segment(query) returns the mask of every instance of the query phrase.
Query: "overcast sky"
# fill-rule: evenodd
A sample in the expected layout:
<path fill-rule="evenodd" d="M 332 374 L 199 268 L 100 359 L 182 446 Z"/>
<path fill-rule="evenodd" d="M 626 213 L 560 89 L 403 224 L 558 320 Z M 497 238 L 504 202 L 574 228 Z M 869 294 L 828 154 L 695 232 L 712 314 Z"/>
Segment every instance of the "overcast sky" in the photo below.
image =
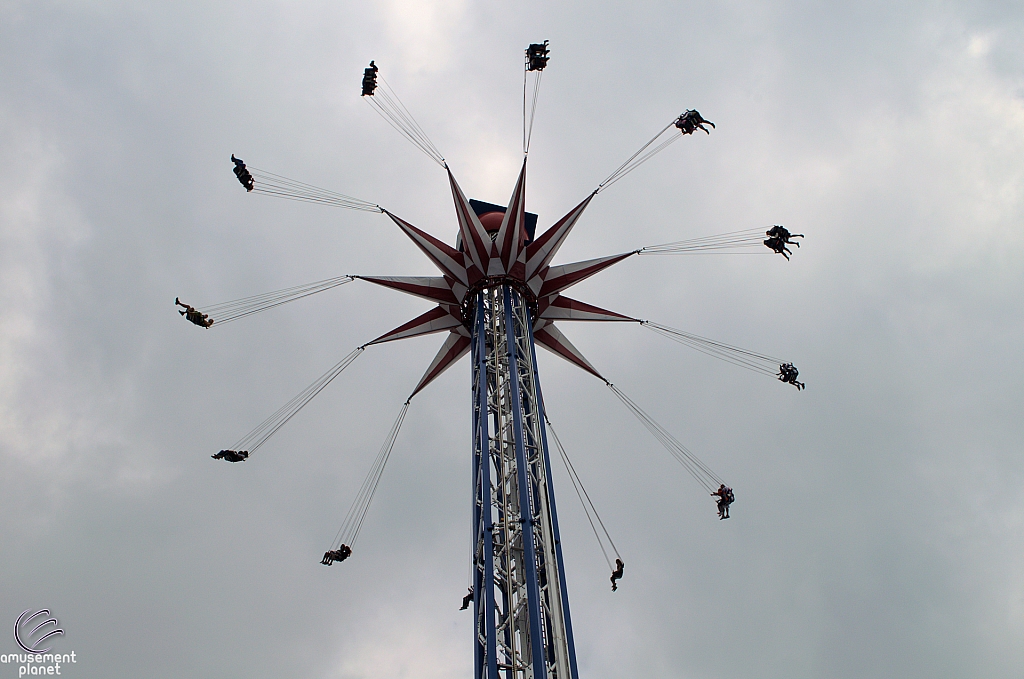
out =
<path fill-rule="evenodd" d="M 562 329 L 592 363 L 736 488 L 730 521 L 599 381 L 544 351 L 538 357 L 549 414 L 624 558 L 625 577 L 613 595 L 605 562 L 564 473 L 554 472 L 581 678 L 1020 678 L 1024 658 L 1024 7 L 1019 2 L 870 2 L 576 3 L 392 0 L 381 2 L 60 2 L 4 0 L 0 3 L 0 629 L 8 629 L 24 609 L 49 608 L 67 632 L 54 649 L 78 654 L 66 676 L 111 679 L 207 677 L 423 678 L 472 676 L 472 615 L 457 610 L 468 583 L 470 543 L 470 366 L 463 360 L 415 398 L 352 559 L 328 569 L 319 564 L 394 418 L 443 339 L 437 335 L 371 348 L 245 465 L 210 460 L 354 348 L 429 308 L 428 302 L 358 282 L 219 328 L 200 330 L 174 313 L 174 296 L 199 306 L 344 274 L 434 275 L 433 267 L 386 217 L 245 194 L 229 170 L 232 152 L 257 167 L 376 202 L 449 243 L 457 229 L 445 175 L 359 100 L 360 73 L 371 58 L 444 154 L 469 197 L 505 204 L 520 165 L 522 51 L 530 41 L 551 40 L 531 149 L 527 205 L 547 228 L 681 110 L 696 108 L 718 128 L 683 139 L 596 198 L 555 261 L 561 263 L 682 239 L 780 223 L 807 237 L 793 258 L 733 256 L 631 258 L 574 289 L 573 295 L 594 304 L 794 361 L 808 387 L 803 392 L 690 350 L 635 325 L 564 323 Z M 0 654 L 17 650 L 9 631 L 0 636 Z"/>

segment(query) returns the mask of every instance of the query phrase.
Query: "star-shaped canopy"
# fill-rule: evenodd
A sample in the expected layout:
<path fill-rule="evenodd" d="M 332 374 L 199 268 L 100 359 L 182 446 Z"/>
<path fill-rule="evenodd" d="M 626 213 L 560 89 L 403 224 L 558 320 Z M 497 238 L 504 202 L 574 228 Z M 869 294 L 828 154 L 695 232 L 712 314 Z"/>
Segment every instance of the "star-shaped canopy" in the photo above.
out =
<path fill-rule="evenodd" d="M 565 265 L 550 266 L 552 259 L 596 193 L 590 195 L 532 242 L 527 231 L 525 207 L 526 159 L 497 231 L 488 231 L 451 173 L 447 168 L 458 221 L 460 248 L 449 246 L 390 212 L 384 211 L 439 269 L 441 277 L 357 276 L 364 280 L 436 302 L 437 307 L 367 343 L 371 345 L 448 330 L 449 335 L 412 393 L 416 394 L 469 351 L 471 334 L 468 326 L 467 309 L 475 294 L 485 288 L 503 284 L 511 285 L 525 296 L 533 312 L 534 341 L 550 351 L 600 378 L 605 379 L 555 325 L 555 321 L 640 321 L 561 295 L 568 288 L 638 252 L 634 251 Z M 488 222 L 497 222 L 497 212 Z"/>

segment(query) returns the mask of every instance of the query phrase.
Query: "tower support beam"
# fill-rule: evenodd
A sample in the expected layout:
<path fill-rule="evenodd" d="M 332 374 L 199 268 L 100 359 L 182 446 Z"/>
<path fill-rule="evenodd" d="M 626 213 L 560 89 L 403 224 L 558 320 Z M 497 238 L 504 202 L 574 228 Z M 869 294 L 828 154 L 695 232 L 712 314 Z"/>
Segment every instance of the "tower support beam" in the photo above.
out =
<path fill-rule="evenodd" d="M 558 532 L 529 308 L 520 292 L 508 285 L 497 285 L 478 292 L 473 326 L 474 462 L 474 542 L 475 676 L 479 679 L 578 679 Z"/>

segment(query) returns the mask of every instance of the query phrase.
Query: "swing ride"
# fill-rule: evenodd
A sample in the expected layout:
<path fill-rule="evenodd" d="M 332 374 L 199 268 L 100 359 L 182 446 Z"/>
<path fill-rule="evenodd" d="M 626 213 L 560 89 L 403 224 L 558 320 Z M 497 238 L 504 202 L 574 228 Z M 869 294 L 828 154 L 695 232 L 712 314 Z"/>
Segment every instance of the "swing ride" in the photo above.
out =
<path fill-rule="evenodd" d="M 427 334 L 446 333 L 443 344 L 399 412 L 322 563 L 328 566 L 350 558 L 413 398 L 464 356 L 471 356 L 473 431 L 473 577 L 462 609 L 473 607 L 476 679 L 579 679 L 549 456 L 549 433 L 608 564 L 613 592 L 624 573 L 624 563 L 546 413 L 536 359 L 537 344 L 601 380 L 655 438 L 716 501 L 720 519 L 728 518 L 733 492 L 718 475 L 592 365 L 558 327 L 570 321 L 634 323 L 705 354 L 804 389 L 791 362 L 595 306 L 563 295 L 574 285 L 632 256 L 743 253 L 783 254 L 788 260 L 796 235 L 777 225 L 655 245 L 585 261 L 556 265 L 552 260 L 594 198 L 680 138 L 715 126 L 694 109 L 682 113 L 616 169 L 585 198 L 541 234 L 536 234 L 537 216 L 525 211 L 527 161 L 541 79 L 550 58 L 547 41 L 527 47 L 524 64 L 523 165 L 508 203 L 504 206 L 466 198 L 444 157 L 371 62 L 362 75 L 362 97 L 403 136 L 446 172 L 455 206 L 458 230 L 454 244 L 447 244 L 379 205 L 249 166 L 232 154 L 233 173 L 249 193 L 385 215 L 432 261 L 442 275 L 430 277 L 345 275 L 196 309 L 175 299 L 187 321 L 209 329 L 359 280 L 417 296 L 437 304 L 431 310 L 358 347 L 229 448 L 211 456 L 229 462 L 245 462 L 369 347 Z"/>

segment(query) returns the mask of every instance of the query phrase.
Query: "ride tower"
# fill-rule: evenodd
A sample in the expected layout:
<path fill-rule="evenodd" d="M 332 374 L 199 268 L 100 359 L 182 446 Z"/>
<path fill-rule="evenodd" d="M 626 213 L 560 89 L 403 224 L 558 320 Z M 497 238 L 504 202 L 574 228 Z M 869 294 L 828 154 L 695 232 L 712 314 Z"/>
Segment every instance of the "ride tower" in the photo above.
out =
<path fill-rule="evenodd" d="M 529 290 L 500 278 L 486 282 L 475 296 L 472 317 L 473 466 L 473 552 L 476 679 L 578 678 L 544 420 L 543 406 L 532 325 L 538 302 Z"/>
<path fill-rule="evenodd" d="M 447 173 L 458 228 L 453 246 L 376 204 L 252 167 L 232 155 L 233 172 L 247 192 L 384 215 L 434 264 L 440 276 L 346 275 L 196 309 L 175 299 L 186 321 L 209 329 L 358 280 L 385 287 L 437 304 L 433 308 L 355 349 L 282 407 L 228 448 L 211 457 L 233 463 L 246 461 L 369 347 L 442 332 L 444 341 L 400 411 L 322 562 L 326 567 L 350 558 L 412 399 L 468 353 L 472 361 L 472 587 L 462 606 L 473 603 L 475 679 L 578 679 L 578 674 L 547 440 L 548 421 L 537 366 L 537 344 L 601 380 L 710 496 L 717 496 L 719 519 L 727 518 L 733 494 L 721 478 L 596 369 L 559 329 L 570 322 L 635 323 L 703 353 L 804 389 L 794 365 L 780 359 L 588 304 L 564 294 L 569 288 L 630 257 L 644 255 L 746 253 L 762 247 L 788 258 L 797 235 L 776 224 L 762 236 L 757 228 L 645 247 L 597 258 L 556 265 L 552 261 L 594 197 L 677 140 L 713 125 L 692 108 L 675 118 L 550 227 L 536 236 L 537 217 L 525 211 L 527 161 L 540 82 L 549 52 L 546 41 L 527 47 L 524 71 L 523 163 L 507 207 L 467 199 L 447 162 L 388 85 L 377 82 L 378 68 L 372 60 L 363 75 L 362 97 L 397 130 Z M 583 488 L 584 511 L 596 518 L 615 557 L 614 567 L 592 520 L 591 524 L 611 571 L 612 592 L 625 565 Z M 578 495 L 582 485 L 552 427 L 552 439 Z"/>

